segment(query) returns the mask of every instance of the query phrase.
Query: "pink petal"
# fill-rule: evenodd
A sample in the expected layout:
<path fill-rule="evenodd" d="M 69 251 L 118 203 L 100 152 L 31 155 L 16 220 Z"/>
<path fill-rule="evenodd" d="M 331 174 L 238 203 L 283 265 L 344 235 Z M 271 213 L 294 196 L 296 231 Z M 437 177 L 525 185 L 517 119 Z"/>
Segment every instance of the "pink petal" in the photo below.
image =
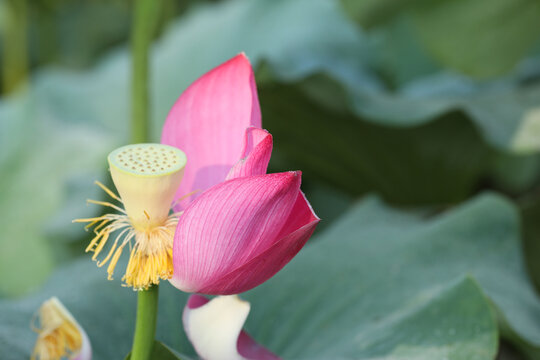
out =
<path fill-rule="evenodd" d="M 300 192 L 296 200 L 295 204 L 285 225 L 282 229 L 281 233 L 279 234 L 279 238 L 286 236 L 294 232 L 304 226 L 313 223 L 317 224 L 321 220 L 314 212 L 311 206 L 302 192 Z"/>
<path fill-rule="evenodd" d="M 210 294 L 235 294 L 247 291 L 261 284 L 269 279 L 282 269 L 302 248 L 313 233 L 320 219 L 314 214 L 310 206 L 301 192 L 288 219 L 285 226 L 280 233 L 280 240 L 276 242 L 270 247 L 236 269 L 201 288 L 198 292 Z"/>
<path fill-rule="evenodd" d="M 250 360 L 279 360 L 280 358 L 256 342 L 244 331 L 240 331 L 243 323 L 244 319 L 235 319 L 228 329 L 227 324 L 220 323 L 216 328 L 216 321 L 221 323 L 220 314 L 211 313 L 212 310 L 202 307 L 207 304 L 212 305 L 210 300 L 203 296 L 195 294 L 190 296 L 184 309 L 183 318 L 184 328 L 188 337 L 199 355 L 202 356 L 209 353 L 207 346 L 219 346 L 215 344 L 223 342 L 223 329 L 227 328 L 229 332 L 234 332 L 238 335 L 236 343 L 236 357 L 241 357 Z M 196 321 L 193 316 L 193 313 L 208 311 L 205 317 L 199 317 Z M 202 326 L 207 338 L 201 339 L 199 334 Z M 203 319 L 208 319 L 207 323 L 200 323 Z M 220 339 L 212 338 L 212 336 L 219 336 Z M 232 347 L 226 346 L 227 350 Z M 206 359 L 209 360 L 218 360 L 216 359 Z M 229 356 L 234 354 L 226 354 Z"/>
<path fill-rule="evenodd" d="M 242 331 L 239 336 L 237 344 L 238 352 L 240 355 L 247 359 L 258 360 L 277 360 L 282 359 L 276 355 L 257 343 L 244 331 Z"/>
<path fill-rule="evenodd" d="M 245 129 L 251 126 L 261 127 L 261 117 L 253 71 L 247 57 L 242 53 L 210 71 L 190 85 L 173 106 L 163 127 L 161 142 L 179 148 L 185 152 L 188 160 L 183 180 L 176 194 L 176 200 L 198 189 L 196 194 L 181 202 L 180 208 L 184 208 L 202 192 L 224 180 L 228 172 L 236 162 L 242 149 L 242 139 Z"/>
<path fill-rule="evenodd" d="M 181 290 L 188 292 L 196 292 L 239 267 L 269 248 L 275 243 L 290 217 L 292 208 L 297 206 L 301 176 L 301 172 L 286 172 L 282 173 L 237 178 L 217 185 L 204 193 L 190 205 L 180 218 L 175 234 L 173 251 L 174 274 L 171 283 Z M 234 289 L 228 288 L 229 293 L 239 293 Z"/>
<path fill-rule="evenodd" d="M 250 127 L 246 131 L 244 146 L 242 157 L 232 168 L 227 175 L 227 180 L 239 177 L 241 177 L 266 174 L 267 167 L 271 156 L 273 143 L 272 140 L 272 135 L 266 130 Z"/>
<path fill-rule="evenodd" d="M 197 294 L 192 294 L 188 299 L 186 306 L 190 309 L 195 309 L 209 302 L 210 300 L 204 296 Z"/>

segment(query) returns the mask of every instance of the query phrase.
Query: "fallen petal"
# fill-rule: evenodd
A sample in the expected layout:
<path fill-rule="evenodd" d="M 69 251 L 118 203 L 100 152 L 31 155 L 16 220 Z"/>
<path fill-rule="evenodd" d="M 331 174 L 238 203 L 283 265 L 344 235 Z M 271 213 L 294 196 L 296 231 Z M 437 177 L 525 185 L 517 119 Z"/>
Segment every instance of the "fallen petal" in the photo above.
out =
<path fill-rule="evenodd" d="M 71 314 L 55 296 L 43 303 L 39 310 L 39 326 L 34 326 L 34 330 L 39 334 L 36 343 L 31 359 L 46 360 L 59 360 L 67 357 L 72 360 L 90 360 L 92 356 L 90 341 L 86 333 Z"/>
<path fill-rule="evenodd" d="M 209 300 L 203 296 L 195 294 L 190 297 L 184 310 L 183 319 L 184 328 L 189 339 L 200 357 L 206 360 L 275 360 L 281 359 L 257 343 L 246 333 L 242 329 L 250 310 L 250 304 L 236 296 L 222 296 Z"/>

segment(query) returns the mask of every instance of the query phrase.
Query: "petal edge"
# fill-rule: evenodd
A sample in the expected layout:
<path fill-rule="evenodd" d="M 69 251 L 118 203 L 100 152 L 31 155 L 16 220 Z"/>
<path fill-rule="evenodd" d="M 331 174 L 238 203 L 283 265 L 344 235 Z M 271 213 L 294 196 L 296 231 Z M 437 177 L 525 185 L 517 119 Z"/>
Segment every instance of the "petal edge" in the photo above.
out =
<path fill-rule="evenodd" d="M 244 149 L 242 153 L 242 158 L 232 167 L 227 176 L 226 180 L 228 180 L 239 177 L 258 175 L 266 174 L 268 164 L 271 156 L 273 144 L 272 134 L 265 130 L 251 127 L 246 130 L 244 145 Z"/>

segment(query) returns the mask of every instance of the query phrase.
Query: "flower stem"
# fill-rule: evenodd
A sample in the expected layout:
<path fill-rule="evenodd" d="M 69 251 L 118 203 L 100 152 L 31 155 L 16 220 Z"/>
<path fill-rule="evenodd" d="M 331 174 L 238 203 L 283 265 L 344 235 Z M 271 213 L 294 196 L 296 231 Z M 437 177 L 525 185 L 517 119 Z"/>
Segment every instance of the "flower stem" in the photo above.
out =
<path fill-rule="evenodd" d="M 149 50 L 156 28 L 159 17 L 159 6 L 163 1 L 151 0 L 135 0 L 134 7 L 131 44 L 132 58 L 132 108 L 131 143 L 149 142 L 149 88 L 148 84 L 149 72 Z M 137 313 L 131 360 L 150 360 L 155 336 L 159 289 L 157 284 L 146 290 L 138 291 Z"/>
<path fill-rule="evenodd" d="M 149 49 L 156 30 L 159 17 L 159 5 L 163 1 L 149 0 L 136 0 L 134 4 L 133 23 L 131 44 L 132 58 L 132 116 L 131 137 L 132 143 L 148 142 L 149 138 L 149 88 L 148 84 L 149 72 Z"/>
<path fill-rule="evenodd" d="M 4 46 L 2 54 L 3 58 L 2 74 L 1 78 L 3 79 L 2 90 L 6 93 L 13 91 L 19 86 L 26 84 L 28 73 L 28 66 L 29 61 L 28 56 L 28 5 L 27 0 L 10 0 L 5 3 L 7 14 L 7 20 L 0 24 L 0 36 Z"/>
<path fill-rule="evenodd" d="M 151 357 L 153 347 L 156 328 L 159 289 L 158 285 L 153 285 L 148 290 L 138 291 L 137 315 L 133 345 L 130 360 L 149 360 Z"/>

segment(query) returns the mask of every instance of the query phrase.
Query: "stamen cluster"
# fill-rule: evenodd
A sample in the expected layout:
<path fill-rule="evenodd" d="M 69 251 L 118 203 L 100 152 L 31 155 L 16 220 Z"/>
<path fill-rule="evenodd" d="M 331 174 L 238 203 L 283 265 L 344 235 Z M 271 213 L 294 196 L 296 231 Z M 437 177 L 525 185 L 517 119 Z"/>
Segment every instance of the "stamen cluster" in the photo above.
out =
<path fill-rule="evenodd" d="M 98 217 L 74 220 L 74 222 L 88 223 L 85 228 L 87 230 L 93 227 L 94 237 L 86 248 L 86 252 L 94 252 L 92 259 L 97 262 L 97 266 L 101 267 L 109 263 L 107 269 L 108 279 L 112 281 L 115 268 L 125 247 L 129 244 L 130 250 L 130 255 L 126 271 L 122 279 L 125 286 L 129 286 L 136 290 L 146 289 L 153 284 L 159 284 L 160 280 L 166 280 L 171 278 L 173 273 L 172 250 L 174 232 L 179 219 L 180 213 L 171 214 L 162 225 L 149 228 L 135 228 L 125 210 L 109 202 L 88 200 L 88 202 L 116 209 L 121 214 L 106 214 Z M 109 249 L 105 259 L 98 260 L 98 256 L 102 252 L 110 237 L 114 232 L 118 233 Z M 115 200 L 122 202 L 121 198 L 103 184 L 96 180 L 96 184 Z"/>

